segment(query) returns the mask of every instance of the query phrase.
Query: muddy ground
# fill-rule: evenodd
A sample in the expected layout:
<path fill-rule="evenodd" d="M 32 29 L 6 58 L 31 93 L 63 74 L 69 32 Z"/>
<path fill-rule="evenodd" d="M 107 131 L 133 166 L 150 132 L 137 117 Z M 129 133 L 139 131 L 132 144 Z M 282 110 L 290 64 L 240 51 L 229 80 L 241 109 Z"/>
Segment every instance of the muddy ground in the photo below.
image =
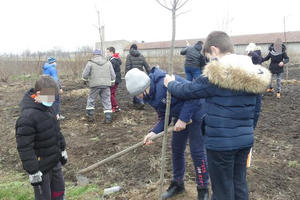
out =
<path fill-rule="evenodd" d="M 255 142 L 252 165 L 248 172 L 248 180 L 251 200 L 295 200 L 300 199 L 300 140 L 299 136 L 300 126 L 300 68 L 290 69 L 290 79 L 299 80 L 285 82 L 283 87 L 282 98 L 278 100 L 274 95 L 264 95 L 263 104 L 258 126 L 255 132 Z M 104 117 L 102 111 L 100 99 L 97 103 L 97 113 L 95 122 L 88 122 L 85 117 L 85 109 L 87 90 L 81 82 L 67 78 L 63 78 L 64 92 L 62 99 L 61 110 L 66 119 L 61 122 L 62 131 L 66 138 L 69 161 L 64 170 L 65 178 L 69 181 L 77 182 L 75 175 L 77 171 L 128 147 L 140 141 L 156 121 L 157 117 L 155 111 L 147 105 L 144 110 L 135 110 L 131 103 L 131 99 L 126 90 L 123 82 L 117 92 L 117 97 L 122 110 L 113 116 L 114 121 L 109 126 L 103 123 Z M 148 200 L 157 199 L 157 182 L 159 178 L 160 167 L 161 139 L 158 139 L 153 145 L 139 148 L 122 157 L 108 163 L 87 174 L 90 182 L 98 184 L 102 189 L 114 185 L 121 185 L 123 188 L 122 192 L 106 199 L 123 200 L 127 199 L 140 200 Z M 1 123 L 0 128 L 1 139 L 0 144 L 0 170 L 10 170 L 23 171 L 16 150 L 14 126 L 19 112 L 18 104 L 24 93 L 31 85 L 34 80 L 20 80 L 7 83 L 0 83 L 0 119 Z M 187 170 L 185 176 L 187 192 L 175 199 L 196 199 L 196 189 L 194 173 L 191 158 L 187 148 Z M 167 159 L 166 188 L 172 176 L 170 144 L 168 144 Z"/>

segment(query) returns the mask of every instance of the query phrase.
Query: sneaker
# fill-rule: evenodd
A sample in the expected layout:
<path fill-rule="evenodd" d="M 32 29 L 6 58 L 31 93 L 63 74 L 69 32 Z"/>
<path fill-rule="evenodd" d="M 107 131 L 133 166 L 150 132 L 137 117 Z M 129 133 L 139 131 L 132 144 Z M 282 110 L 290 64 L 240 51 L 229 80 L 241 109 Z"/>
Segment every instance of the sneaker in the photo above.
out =
<path fill-rule="evenodd" d="M 277 92 L 276 97 L 278 99 L 280 99 L 280 92 Z"/>
<path fill-rule="evenodd" d="M 197 188 L 198 194 L 198 200 L 209 200 L 209 190 L 206 188 Z"/>
<path fill-rule="evenodd" d="M 172 181 L 169 187 L 165 193 L 163 193 L 162 198 L 163 200 L 168 199 L 184 192 L 185 191 L 184 184 L 185 183 L 179 183 L 176 181 Z"/>
<path fill-rule="evenodd" d="M 120 112 L 122 110 L 118 107 L 114 108 L 112 108 L 112 112 L 115 113 L 116 112 Z"/>
<path fill-rule="evenodd" d="M 64 120 L 65 118 L 63 115 L 59 114 L 58 120 Z"/>

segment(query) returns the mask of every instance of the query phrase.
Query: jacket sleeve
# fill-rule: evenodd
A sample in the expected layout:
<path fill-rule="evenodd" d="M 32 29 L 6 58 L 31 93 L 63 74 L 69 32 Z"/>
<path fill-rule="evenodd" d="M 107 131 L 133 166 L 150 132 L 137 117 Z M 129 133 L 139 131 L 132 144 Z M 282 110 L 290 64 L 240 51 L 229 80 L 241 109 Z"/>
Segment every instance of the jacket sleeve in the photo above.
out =
<path fill-rule="evenodd" d="M 286 52 L 284 52 L 283 55 L 283 63 L 286 64 L 289 62 L 289 57 L 288 57 Z"/>
<path fill-rule="evenodd" d="M 182 55 L 186 55 L 187 51 L 189 47 L 186 47 L 180 51 L 181 56 Z"/>
<path fill-rule="evenodd" d="M 111 79 L 112 82 L 115 82 L 116 76 L 114 69 L 111 63 L 112 62 L 108 62 L 110 67 L 110 71 Z"/>
<path fill-rule="evenodd" d="M 271 53 L 269 52 L 267 56 L 264 58 L 263 58 L 262 62 L 264 62 L 270 59 L 271 57 Z"/>
<path fill-rule="evenodd" d="M 126 58 L 125 69 L 125 75 L 132 67 L 132 62 L 129 54 Z"/>
<path fill-rule="evenodd" d="M 168 87 L 168 91 L 174 96 L 178 98 L 186 100 L 204 98 L 211 96 L 213 96 L 216 88 L 211 85 L 206 77 L 201 76 L 194 81 L 193 82 L 189 82 L 181 83 L 183 82 L 173 81 L 169 82 Z"/>
<path fill-rule="evenodd" d="M 257 124 L 261 109 L 261 101 L 262 97 L 261 95 L 257 95 L 256 100 L 256 104 L 255 108 L 254 119 L 253 125 L 254 129 L 256 128 Z"/>
<path fill-rule="evenodd" d="M 145 57 L 143 55 L 143 64 L 147 74 L 149 75 L 150 71 L 150 67 L 146 61 Z"/>
<path fill-rule="evenodd" d="M 179 119 L 182 121 L 187 123 L 191 121 L 192 115 L 193 115 L 195 110 L 197 109 L 198 104 L 198 100 L 186 100 L 183 105 L 180 112 Z"/>
<path fill-rule="evenodd" d="M 161 112 L 157 111 L 158 115 L 158 120 L 157 122 L 151 130 L 153 132 L 156 134 L 157 134 L 163 131 L 164 129 L 165 113 L 166 112 Z M 169 125 L 171 122 L 171 116 L 169 119 Z"/>
<path fill-rule="evenodd" d="M 17 120 L 16 125 L 16 138 L 17 148 L 24 170 L 28 172 L 29 174 L 33 174 L 39 171 L 39 165 L 37 157 L 34 150 L 34 144 L 36 131 L 34 127 L 34 123 L 27 117 L 22 116 Z"/>
<path fill-rule="evenodd" d="M 50 70 L 50 75 L 57 83 L 59 88 L 61 89 L 61 85 L 58 79 L 57 71 L 56 67 L 51 67 Z"/>
<path fill-rule="evenodd" d="M 88 62 L 85 67 L 82 74 L 82 79 L 87 80 L 89 78 L 91 71 L 91 66 L 90 62 Z"/>

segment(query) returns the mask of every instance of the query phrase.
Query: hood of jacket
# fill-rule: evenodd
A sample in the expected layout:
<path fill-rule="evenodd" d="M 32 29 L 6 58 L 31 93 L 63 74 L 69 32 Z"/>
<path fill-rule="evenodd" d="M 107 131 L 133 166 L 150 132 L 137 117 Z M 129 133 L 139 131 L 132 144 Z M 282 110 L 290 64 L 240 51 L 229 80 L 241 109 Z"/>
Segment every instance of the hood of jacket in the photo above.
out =
<path fill-rule="evenodd" d="M 194 48 L 198 51 L 200 52 L 202 49 L 202 45 L 199 43 L 198 43 L 194 45 Z"/>
<path fill-rule="evenodd" d="M 103 65 L 108 62 L 107 59 L 102 56 L 98 56 L 94 57 L 91 61 L 92 62 L 94 62 L 100 65 Z"/>
<path fill-rule="evenodd" d="M 137 57 L 140 56 L 140 52 L 138 50 L 130 49 L 130 55 L 135 56 L 133 57 Z"/>
<path fill-rule="evenodd" d="M 206 65 L 203 72 L 203 75 L 206 76 L 211 83 L 218 86 L 222 88 L 238 91 L 244 91 L 250 93 L 254 93 L 256 94 L 263 93 L 269 84 L 271 79 L 271 74 L 269 70 L 259 65 L 254 65 L 251 60 L 250 57 L 242 55 L 231 54 L 223 57 L 218 61 L 214 61 Z"/>
<path fill-rule="evenodd" d="M 164 78 L 166 74 L 165 72 L 161 70 L 156 67 L 153 67 L 150 72 L 149 75 L 151 83 L 150 81 L 150 87 L 149 96 L 144 99 L 146 102 L 154 99 L 156 91 L 156 86 L 159 81 L 163 78 Z"/>
<path fill-rule="evenodd" d="M 44 111 L 48 110 L 49 108 L 45 106 L 40 103 L 36 103 L 34 99 L 30 96 L 34 95 L 34 90 L 33 88 L 31 89 L 25 93 L 25 94 L 22 100 L 21 101 L 20 105 L 21 111 L 25 110 L 26 109 L 38 109 Z"/>

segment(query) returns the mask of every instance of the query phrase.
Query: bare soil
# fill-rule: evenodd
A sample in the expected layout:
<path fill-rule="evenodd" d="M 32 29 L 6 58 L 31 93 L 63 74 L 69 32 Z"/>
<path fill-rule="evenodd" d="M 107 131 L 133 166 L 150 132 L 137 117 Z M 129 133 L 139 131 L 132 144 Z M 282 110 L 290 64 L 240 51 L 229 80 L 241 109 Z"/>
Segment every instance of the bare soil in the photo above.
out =
<path fill-rule="evenodd" d="M 248 181 L 251 200 L 287 200 L 295 200 L 300 199 L 300 108 L 300 69 L 290 69 L 290 78 L 295 80 L 284 81 L 282 99 L 276 99 L 274 95 L 264 95 L 262 109 L 257 129 L 255 131 L 255 142 L 252 165 L 248 172 Z M 85 116 L 85 108 L 88 89 L 84 87 L 80 81 L 63 79 L 64 91 L 62 98 L 61 110 L 66 119 L 61 122 L 62 131 L 66 138 L 69 161 L 64 170 L 65 178 L 69 181 L 76 182 L 76 175 L 77 171 L 141 141 L 145 135 L 155 123 L 157 119 L 155 111 L 147 105 L 144 110 L 137 110 L 133 108 L 130 98 L 125 88 L 124 80 L 117 92 L 117 96 L 122 111 L 113 115 L 113 123 L 108 125 L 103 123 L 104 116 L 100 99 L 97 103 L 96 118 L 95 122 L 88 122 Z M 157 139 L 153 145 L 139 148 L 115 160 L 110 162 L 87 174 L 90 182 L 98 184 L 102 189 L 114 185 L 122 185 L 123 191 L 106 199 L 121 200 L 129 199 L 136 200 L 148 200 L 157 199 L 157 183 L 159 179 L 161 147 L 161 139 Z M 18 104 L 26 90 L 31 87 L 32 81 L 17 81 L 9 83 L 0 83 L 0 133 L 1 137 L 0 144 L 0 170 L 6 171 L 10 170 L 23 171 L 16 149 L 14 124 L 19 114 Z M 174 199 L 196 199 L 196 186 L 193 165 L 187 147 L 187 164 L 185 178 L 187 192 Z M 165 187 L 167 187 L 172 176 L 170 143 L 167 152 L 167 168 Z"/>

